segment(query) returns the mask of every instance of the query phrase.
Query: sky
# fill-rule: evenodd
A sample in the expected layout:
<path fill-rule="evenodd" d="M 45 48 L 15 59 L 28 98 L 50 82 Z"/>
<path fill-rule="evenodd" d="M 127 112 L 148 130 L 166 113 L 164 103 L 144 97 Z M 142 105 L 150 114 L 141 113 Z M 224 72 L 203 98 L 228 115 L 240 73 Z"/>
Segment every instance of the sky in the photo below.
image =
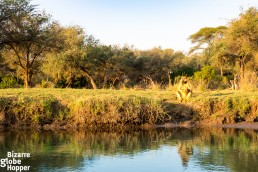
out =
<path fill-rule="evenodd" d="M 77 25 L 81 26 L 87 34 L 92 35 L 102 43 L 109 45 L 117 45 L 121 46 L 128 45 L 140 50 L 150 49 L 156 47 L 160 47 L 163 49 L 170 48 L 176 51 L 181 51 L 186 52 L 193 46 L 188 38 L 191 34 L 196 33 L 201 27 L 215 27 L 228 24 L 233 19 L 237 18 L 241 11 L 245 10 L 252 6 L 258 8 L 258 0 L 32 0 L 31 3 L 38 5 L 38 9 L 43 10 L 52 15 L 52 18 L 64 26 Z"/>

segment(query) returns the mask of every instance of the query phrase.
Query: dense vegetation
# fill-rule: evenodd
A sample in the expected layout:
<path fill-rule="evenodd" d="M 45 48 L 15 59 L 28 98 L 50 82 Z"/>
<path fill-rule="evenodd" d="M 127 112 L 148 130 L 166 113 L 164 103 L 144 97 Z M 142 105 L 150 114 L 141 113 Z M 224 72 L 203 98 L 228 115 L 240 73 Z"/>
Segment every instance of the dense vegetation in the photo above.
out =
<path fill-rule="evenodd" d="M 164 88 L 176 82 L 178 77 L 182 75 L 186 75 L 192 78 L 192 82 L 195 88 L 204 89 L 221 89 L 228 88 L 231 80 L 237 77 L 240 88 L 256 88 L 257 84 L 257 76 L 256 71 L 258 66 L 257 62 L 258 34 L 258 12 L 256 8 L 252 7 L 246 11 L 242 11 L 238 18 L 232 20 L 227 26 L 209 27 L 202 28 L 197 32 L 189 36 L 194 46 L 187 54 L 169 49 L 163 49 L 159 47 L 148 50 L 139 50 L 129 46 L 120 47 L 115 45 L 103 45 L 99 40 L 88 34 L 79 26 L 62 26 L 57 22 L 52 19 L 50 15 L 38 10 L 36 6 L 31 4 L 30 0 L 0 0 L 0 7 L 0 88 L 21 87 L 51 87 L 62 88 L 66 87 L 71 88 L 140 88 Z"/>

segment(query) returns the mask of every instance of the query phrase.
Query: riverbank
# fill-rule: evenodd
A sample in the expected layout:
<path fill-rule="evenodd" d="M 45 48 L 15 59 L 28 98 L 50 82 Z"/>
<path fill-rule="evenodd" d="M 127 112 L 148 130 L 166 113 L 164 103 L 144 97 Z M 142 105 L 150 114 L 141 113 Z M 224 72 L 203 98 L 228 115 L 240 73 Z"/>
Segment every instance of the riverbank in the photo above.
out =
<path fill-rule="evenodd" d="M 190 100 L 182 103 L 176 100 L 175 91 L 163 90 L 98 90 L 76 89 L 2 89 L 0 92 L 0 124 L 2 127 L 23 128 L 29 128 L 33 127 L 37 128 L 50 129 L 91 128 L 108 128 L 139 127 L 149 125 L 162 125 L 172 123 L 184 126 L 216 126 L 230 124 L 237 124 L 242 122 L 251 123 L 258 122 L 258 91 L 236 91 L 230 90 L 203 92 L 195 92 Z"/>

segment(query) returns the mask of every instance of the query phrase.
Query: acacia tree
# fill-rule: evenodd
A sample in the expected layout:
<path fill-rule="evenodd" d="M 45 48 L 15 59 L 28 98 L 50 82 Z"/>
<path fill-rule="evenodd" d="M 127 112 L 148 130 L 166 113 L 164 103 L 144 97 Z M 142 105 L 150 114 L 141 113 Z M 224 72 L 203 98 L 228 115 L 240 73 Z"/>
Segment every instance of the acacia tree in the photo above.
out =
<path fill-rule="evenodd" d="M 209 48 L 213 43 L 216 39 L 217 38 L 219 38 L 223 36 L 223 33 L 226 28 L 225 26 L 221 26 L 217 27 L 206 27 L 202 28 L 197 32 L 191 35 L 190 35 L 188 39 L 190 39 L 193 44 L 197 44 L 195 46 L 190 49 L 189 54 L 190 54 L 197 50 L 202 50 L 209 49 Z"/>
<path fill-rule="evenodd" d="M 189 54 L 191 54 L 195 52 L 201 52 L 199 53 L 203 59 L 204 65 L 210 65 L 210 63 L 216 64 L 214 65 L 219 67 L 221 71 L 221 75 L 223 75 L 223 57 L 222 57 L 218 54 L 214 56 L 214 53 L 217 52 L 218 47 L 219 47 L 216 43 L 216 42 L 224 37 L 224 33 L 227 28 L 224 26 L 221 26 L 217 27 L 206 27 L 202 28 L 197 32 L 189 36 L 189 38 L 191 41 L 195 46 L 194 46 L 190 49 Z"/>
<path fill-rule="evenodd" d="M 3 52 L 3 56 L 10 67 L 14 68 L 22 75 L 24 82 L 24 87 L 27 88 L 31 86 L 32 82 L 32 77 L 38 70 L 42 60 L 44 53 L 49 51 L 57 45 L 56 40 L 56 24 L 50 21 L 50 16 L 43 12 L 36 11 L 36 6 L 30 4 L 30 0 L 14 0 L 10 1 L 6 0 L 2 0 L 0 3 L 0 29 L 1 37 L 0 39 L 4 49 Z"/>

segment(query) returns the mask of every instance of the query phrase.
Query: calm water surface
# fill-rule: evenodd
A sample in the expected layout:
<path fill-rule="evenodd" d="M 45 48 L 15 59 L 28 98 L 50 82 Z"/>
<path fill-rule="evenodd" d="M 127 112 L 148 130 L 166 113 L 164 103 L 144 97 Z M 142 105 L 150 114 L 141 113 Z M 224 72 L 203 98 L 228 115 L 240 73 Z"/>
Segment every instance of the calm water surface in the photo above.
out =
<path fill-rule="evenodd" d="M 253 130 L 246 130 L 222 129 L 218 128 L 210 129 L 184 129 L 176 128 L 167 130 L 163 129 L 144 131 L 110 132 L 91 132 L 87 131 L 65 132 L 27 132 L 23 131 L 15 132 L 0 132 L 0 159 L 6 158 L 9 151 L 30 153 L 30 158 L 20 158 L 23 166 L 31 166 L 30 171 L 52 172 L 60 171 L 64 172 L 68 171 L 111 172 L 140 172 L 144 171 L 148 172 L 185 171 L 193 172 L 194 171 L 222 171 L 247 172 L 258 171 L 258 132 Z M 7 171 L 6 168 L 0 167 L 0 171 Z"/>

